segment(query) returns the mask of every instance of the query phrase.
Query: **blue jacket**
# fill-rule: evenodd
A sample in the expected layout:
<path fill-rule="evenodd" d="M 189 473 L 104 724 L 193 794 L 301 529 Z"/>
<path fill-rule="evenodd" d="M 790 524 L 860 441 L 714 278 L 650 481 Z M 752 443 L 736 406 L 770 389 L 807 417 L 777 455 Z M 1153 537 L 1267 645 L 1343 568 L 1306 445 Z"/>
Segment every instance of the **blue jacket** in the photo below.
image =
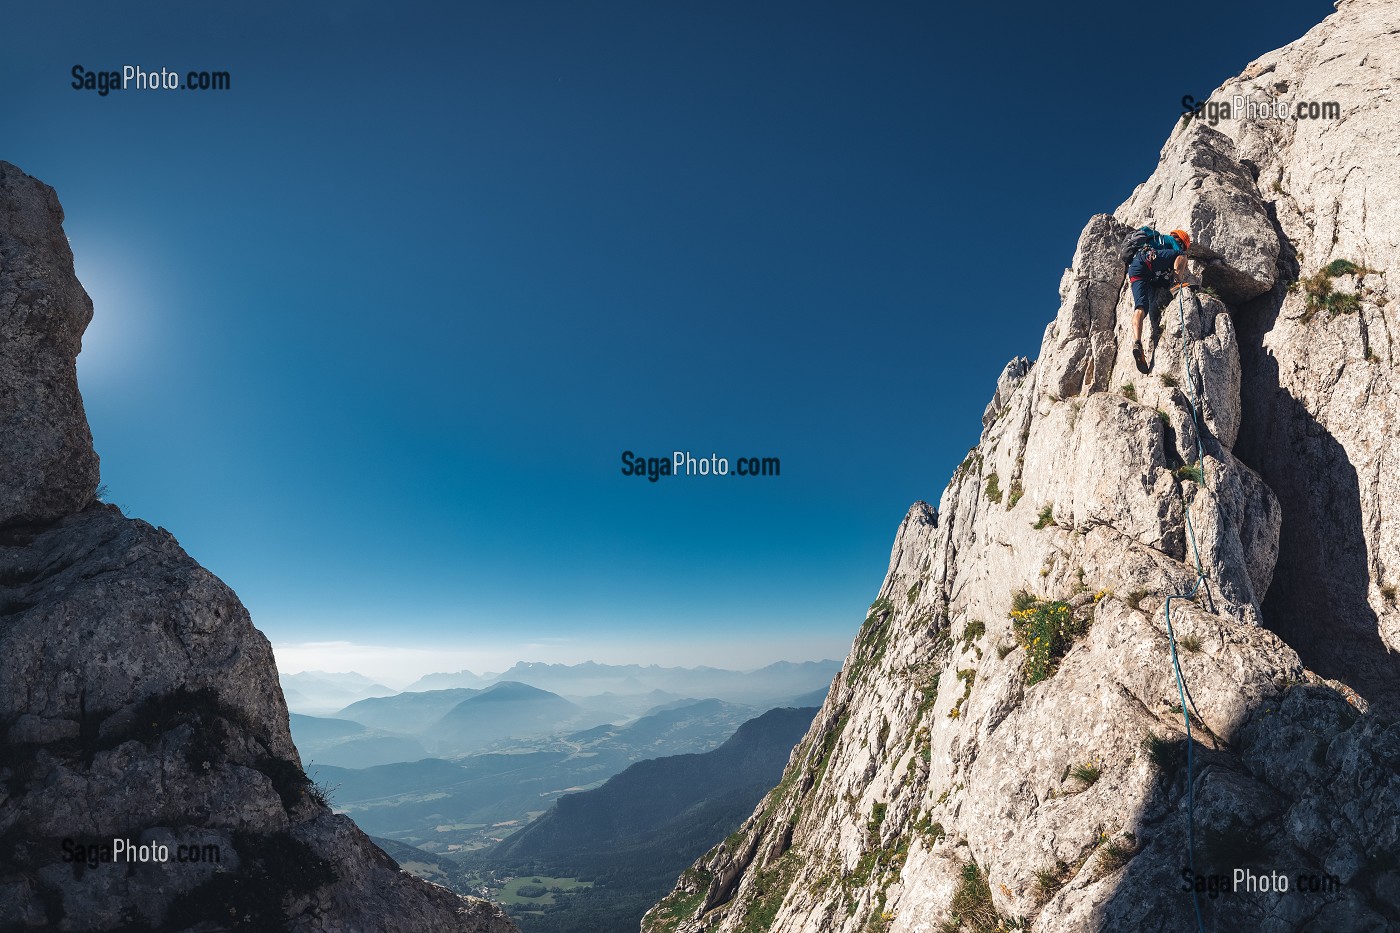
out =
<path fill-rule="evenodd" d="M 1149 247 L 1139 251 L 1128 268 L 1129 282 L 1145 279 L 1161 281 L 1171 279 L 1176 258 L 1184 254 L 1182 250 L 1176 249 L 1156 250 Z"/>

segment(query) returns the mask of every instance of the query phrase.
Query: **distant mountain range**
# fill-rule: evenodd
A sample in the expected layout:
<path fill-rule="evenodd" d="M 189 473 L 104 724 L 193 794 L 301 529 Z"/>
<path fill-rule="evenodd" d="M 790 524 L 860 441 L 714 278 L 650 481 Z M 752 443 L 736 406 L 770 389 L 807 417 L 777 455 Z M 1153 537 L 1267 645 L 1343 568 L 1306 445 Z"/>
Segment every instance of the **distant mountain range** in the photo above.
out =
<path fill-rule="evenodd" d="M 719 746 L 758 711 L 712 699 L 664 710 L 623 726 L 606 724 L 584 730 L 514 743 L 507 753 L 485 752 L 449 760 L 430 758 L 357 769 L 334 766 L 317 759 L 307 764 L 308 773 L 330 790 L 336 809 L 350 814 L 365 831 L 420 846 L 434 855 L 480 848 L 512 833 L 548 809 L 558 796 L 598 786 L 634 762 L 670 755 L 708 751 Z M 318 736 L 357 736 L 332 720 L 315 722 L 293 720 L 293 730 L 311 729 Z M 293 733 L 301 745 L 300 730 Z"/>
<path fill-rule="evenodd" d="M 600 735 L 666 710 L 696 705 L 696 694 L 752 712 L 782 706 L 819 706 L 836 670 L 836 661 L 781 663 L 747 673 L 710 668 L 669 668 L 633 665 L 519 663 L 503 674 L 475 675 L 468 671 L 425 676 L 417 684 L 475 682 L 483 686 L 453 686 L 397 693 L 357 673 L 305 672 L 282 677 L 292 717 L 293 736 L 305 760 L 338 767 L 363 768 L 433 756 L 447 758 L 515 747 L 534 748 L 547 739 L 604 727 Z"/>
<path fill-rule="evenodd" d="M 569 700 L 587 709 L 604 713 L 611 721 L 619 723 L 637 718 L 668 707 L 693 703 L 696 699 L 657 689 L 637 694 L 623 694 L 608 692 L 591 696 L 567 696 Z"/>
<path fill-rule="evenodd" d="M 686 668 L 651 665 L 609 665 L 590 661 L 571 665 L 521 661 L 505 672 L 477 674 L 467 670 L 426 675 L 407 687 L 404 694 L 460 689 L 483 690 L 502 682 L 520 683 L 560 695 L 571 702 L 614 714 L 639 715 L 645 710 L 632 699 L 652 694 L 663 696 L 650 706 L 682 698 L 716 697 L 730 702 L 757 706 L 791 699 L 827 686 L 841 666 L 837 660 L 778 662 L 757 670 L 745 672 L 707 667 Z M 342 718 L 353 718 L 345 708 L 364 698 L 390 696 L 399 692 L 359 674 L 313 671 L 281 676 L 289 709 L 311 715 L 342 714 Z M 612 697 L 611 705 L 588 700 Z"/>
<path fill-rule="evenodd" d="M 405 688 L 405 692 L 414 692 L 460 688 L 482 688 L 496 681 L 501 675 L 490 673 L 478 675 L 466 670 L 453 673 L 433 673 L 426 675 Z"/>
<path fill-rule="evenodd" d="M 484 686 L 453 686 L 358 698 L 329 716 L 290 715 L 292 733 L 310 773 L 330 794 L 335 807 L 385 842 L 405 869 L 460 890 L 478 890 L 514 867 L 537 874 L 597 881 L 597 887 L 555 897 L 548 913 L 533 912 L 521 920 L 527 930 L 598 931 L 635 927 L 646 908 L 664 893 L 681 867 L 733 830 L 775 780 L 826 692 L 835 662 L 774 665 L 756 672 L 628 666 L 519 664 L 506 673 L 536 681 L 480 678 L 467 672 L 422 679 L 419 684 L 475 682 Z M 715 697 L 699 700 L 653 685 L 660 682 L 679 689 L 719 687 L 728 695 L 763 697 L 753 706 Z M 367 678 L 316 675 L 313 680 L 346 691 L 375 689 Z M 456 870 L 462 859 L 499 843 L 496 855 Z M 578 692 L 564 696 L 536 684 Z M 779 708 L 797 699 L 805 709 Z M 314 678 L 293 674 L 304 685 Z"/>
<path fill-rule="evenodd" d="M 292 712 L 289 717 L 293 737 L 304 762 L 362 768 L 394 762 L 413 761 L 428 757 L 429 753 L 422 743 L 412 737 L 382 732 L 350 720 L 314 717 Z"/>
<path fill-rule="evenodd" d="M 742 724 L 726 742 L 706 753 L 667 756 L 635 763 L 594 790 L 563 795 L 543 817 L 482 855 L 484 861 L 500 866 L 533 859 L 580 868 L 599 865 L 599 859 L 618 853 L 620 846 L 633 850 L 656 834 L 671 838 L 670 827 L 691 822 L 697 808 L 721 799 L 732 799 L 736 791 L 751 787 L 755 792 L 747 805 L 740 808 L 746 817 L 755 802 L 775 784 L 774 773 L 780 775 L 792 749 L 810 725 L 817 709 L 774 709 Z M 669 871 L 668 886 L 678 871 Z M 680 860 L 682 869 L 690 860 Z"/>
<path fill-rule="evenodd" d="M 370 698 L 350 704 L 332 718 L 311 722 L 309 716 L 293 721 L 293 734 L 304 754 L 320 762 L 352 767 L 367 767 L 387 762 L 383 759 L 355 761 L 346 745 L 353 735 L 342 726 L 333 728 L 330 723 L 358 723 L 378 739 L 394 737 L 408 740 L 401 747 L 418 752 L 414 756 L 388 759 L 394 761 L 412 761 L 432 754 L 440 756 L 466 755 L 486 750 L 501 742 L 520 740 L 529 742 L 545 736 L 565 733 L 606 723 L 610 717 L 598 710 L 586 708 L 545 690 L 506 680 L 483 689 L 455 688 Z M 382 744 L 365 746 L 373 749 L 388 748 Z"/>
<path fill-rule="evenodd" d="M 459 703 L 480 693 L 478 688 L 452 688 L 419 692 L 406 692 L 386 697 L 368 698 L 348 705 L 337 713 L 337 718 L 353 720 L 374 728 L 406 733 L 421 732 L 437 721 Z"/>
<path fill-rule="evenodd" d="M 528 933 L 592 933 L 636 928 L 647 908 L 670 889 L 677 874 L 699 855 L 737 829 L 781 775 L 792 749 L 806 732 L 817 709 L 774 709 L 741 725 L 731 738 L 712 751 L 653 759 L 635 763 L 594 790 L 562 796 L 544 816 L 496 846 L 469 857 L 465 867 L 495 874 L 585 878 L 596 883 L 592 889 L 560 899 L 546 911 L 516 911 L 516 921 Z"/>
<path fill-rule="evenodd" d="M 279 677 L 288 708 L 297 712 L 315 715 L 321 715 L 334 712 L 359 699 L 394 695 L 397 691 L 354 672 L 339 673 L 316 671 L 307 671 Z"/>
<path fill-rule="evenodd" d="M 479 748 L 501 739 L 546 735 L 566 728 L 601 724 L 596 713 L 591 713 L 553 693 L 521 683 L 507 681 L 496 684 L 457 703 L 425 732 L 430 744 L 444 752 Z"/>
<path fill-rule="evenodd" d="M 501 681 L 515 681 L 569 697 L 605 694 L 634 695 L 657 690 L 688 697 L 714 697 L 732 702 L 753 704 L 806 693 L 828 685 L 841 666 L 837 660 L 802 662 L 778 662 L 754 671 L 744 672 L 707 667 L 690 668 L 632 665 L 611 665 L 588 662 L 571 665 L 521 662 L 495 678 Z"/>

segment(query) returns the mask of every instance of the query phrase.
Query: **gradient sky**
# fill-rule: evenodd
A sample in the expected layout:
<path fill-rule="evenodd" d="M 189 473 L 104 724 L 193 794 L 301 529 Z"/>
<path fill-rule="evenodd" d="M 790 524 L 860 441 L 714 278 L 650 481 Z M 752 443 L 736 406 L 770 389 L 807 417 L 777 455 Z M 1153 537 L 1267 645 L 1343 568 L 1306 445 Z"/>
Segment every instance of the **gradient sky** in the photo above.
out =
<path fill-rule="evenodd" d="M 893 530 L 914 499 L 934 501 L 979 431 L 981 411 L 1007 358 L 1036 352 L 1079 232 L 1091 213 L 1114 209 L 1152 170 L 1187 92 L 1201 99 L 1250 60 L 1299 36 L 1333 9 L 1322 2 L 1234 3 L 1144 18 L 1121 4 L 743 3 L 180 4 L 82 2 L 9 8 L 0 74 L 0 156 L 56 187 L 81 277 L 97 306 L 78 371 L 111 500 L 176 534 L 189 552 L 237 589 L 288 670 L 352 666 L 401 680 L 432 669 L 501 668 L 517 658 L 755 665 L 844 655 L 886 568 Z M 781 478 L 640 481 L 619 474 L 623 452 L 781 456 Z M 228 70 L 231 91 L 94 94 L 69 87 L 71 67 Z"/>

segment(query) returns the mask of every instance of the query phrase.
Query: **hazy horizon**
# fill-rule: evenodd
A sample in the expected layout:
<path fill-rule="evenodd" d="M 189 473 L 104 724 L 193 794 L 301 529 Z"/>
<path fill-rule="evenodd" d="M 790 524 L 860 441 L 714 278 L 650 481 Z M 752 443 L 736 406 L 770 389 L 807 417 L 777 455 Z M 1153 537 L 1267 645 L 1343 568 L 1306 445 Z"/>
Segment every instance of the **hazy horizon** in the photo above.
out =
<path fill-rule="evenodd" d="M 685 654 L 662 657 L 644 654 L 642 648 L 599 648 L 586 656 L 583 648 L 567 647 L 518 649 L 505 645 L 492 649 L 469 647 L 419 647 L 361 644 L 349 642 L 276 643 L 272 645 L 280 675 L 321 672 L 339 674 L 356 673 L 398 691 L 429 674 L 469 671 L 476 675 L 505 672 L 520 663 L 537 663 L 575 665 L 590 661 L 600 664 L 686 668 L 709 667 L 749 673 L 779 662 L 804 663 L 833 662 L 843 664 L 850 647 L 850 640 L 829 654 L 803 655 L 799 652 L 780 654 L 776 644 L 769 653 L 755 655 L 746 644 L 742 657 L 709 646 L 709 652 L 698 649 Z"/>

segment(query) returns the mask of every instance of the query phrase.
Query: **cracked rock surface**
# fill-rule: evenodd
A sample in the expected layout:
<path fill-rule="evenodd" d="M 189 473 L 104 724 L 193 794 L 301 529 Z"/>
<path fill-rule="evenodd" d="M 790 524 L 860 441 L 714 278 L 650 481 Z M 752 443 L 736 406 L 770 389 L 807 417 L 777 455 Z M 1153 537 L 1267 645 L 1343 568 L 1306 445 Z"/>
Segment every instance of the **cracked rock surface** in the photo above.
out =
<path fill-rule="evenodd" d="M 73 272 L 72 253 L 61 227 L 63 213 L 53 189 L 0 160 L 0 451 L 4 452 L 5 469 L 0 470 L 0 525 L 55 520 L 92 502 L 98 482 L 98 464 L 77 384 L 75 363 L 83 333 L 92 315 L 92 303 Z"/>

